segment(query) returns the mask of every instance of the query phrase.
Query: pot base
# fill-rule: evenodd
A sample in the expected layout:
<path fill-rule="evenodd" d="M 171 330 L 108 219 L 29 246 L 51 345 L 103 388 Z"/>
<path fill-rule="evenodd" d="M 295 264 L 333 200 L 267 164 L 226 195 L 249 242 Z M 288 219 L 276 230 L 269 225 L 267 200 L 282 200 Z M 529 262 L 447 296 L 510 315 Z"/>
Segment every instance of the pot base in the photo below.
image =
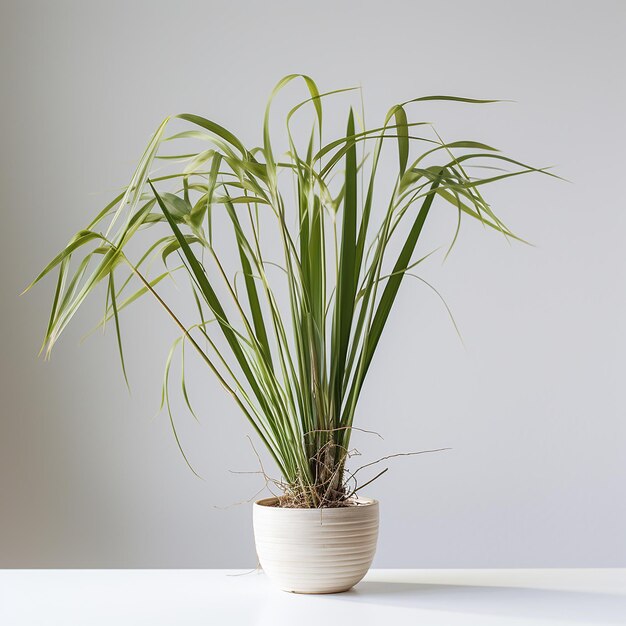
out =
<path fill-rule="evenodd" d="M 298 591 L 285 589 L 281 589 L 281 591 L 298 595 L 323 595 L 338 594 L 347 592 L 354 588 L 354 586 L 347 588 L 328 591 Z"/>

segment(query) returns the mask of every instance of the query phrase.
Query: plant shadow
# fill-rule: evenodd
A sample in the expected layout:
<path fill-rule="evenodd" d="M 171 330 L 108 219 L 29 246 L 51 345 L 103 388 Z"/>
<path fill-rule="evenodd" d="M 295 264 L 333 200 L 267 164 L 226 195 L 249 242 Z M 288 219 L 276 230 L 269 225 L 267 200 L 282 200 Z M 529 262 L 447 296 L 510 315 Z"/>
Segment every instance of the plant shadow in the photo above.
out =
<path fill-rule="evenodd" d="M 508 616 L 522 618 L 538 618 L 587 623 L 626 624 L 626 596 L 616 594 L 540 589 L 524 587 L 509 587 L 366 581 L 358 584 L 354 589 L 334 597 L 342 601 L 391 606 L 413 610 L 440 611 L 459 613 Z"/>

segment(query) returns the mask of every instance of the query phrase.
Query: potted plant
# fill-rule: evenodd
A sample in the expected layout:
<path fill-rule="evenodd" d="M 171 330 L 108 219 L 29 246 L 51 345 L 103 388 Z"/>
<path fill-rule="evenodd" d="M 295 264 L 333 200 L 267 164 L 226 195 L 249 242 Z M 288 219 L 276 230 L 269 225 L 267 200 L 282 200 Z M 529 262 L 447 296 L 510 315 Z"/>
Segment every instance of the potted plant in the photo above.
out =
<path fill-rule="evenodd" d="M 32 284 L 57 269 L 57 284 L 43 349 L 48 354 L 78 309 L 100 283 L 106 284 L 106 312 L 102 324 L 111 319 L 116 331 L 122 368 L 126 377 L 118 313 L 145 294 L 155 299 L 180 329 L 180 343 L 189 345 L 231 396 L 275 461 L 283 494 L 254 504 L 254 531 L 261 566 L 282 589 L 310 594 L 348 590 L 365 575 L 374 555 L 378 528 L 378 502 L 360 496 L 363 485 L 347 465 L 354 419 L 363 384 L 404 277 L 429 256 L 419 245 L 425 222 L 438 204 L 450 206 L 459 220 L 449 248 L 455 243 L 463 217 L 470 217 L 507 238 L 518 239 L 494 213 L 480 192 L 484 184 L 538 170 L 509 158 L 484 143 L 466 140 L 445 143 L 428 122 L 408 122 L 407 109 L 426 101 L 478 104 L 493 101 L 443 96 L 420 97 L 392 107 L 378 126 L 364 129 L 350 108 L 344 134 L 323 142 L 323 100 L 346 90 L 321 93 L 309 76 L 288 75 L 277 84 L 265 110 L 261 147 L 248 147 L 229 130 L 206 118 L 186 113 L 164 120 L 152 137 L 128 186 L 72 238 Z M 270 130 L 271 103 L 279 91 L 296 77 L 303 80 L 309 95 L 286 114 L 285 148 L 278 155 Z M 181 320 L 174 303 L 163 298 L 160 283 L 178 272 L 189 277 L 189 295 L 198 310 L 193 325 Z M 186 144 L 181 154 L 167 155 L 176 168 L 158 175 L 151 173 L 155 158 L 163 158 L 164 145 Z M 292 133 L 295 118 L 312 113 L 311 126 L 303 142 Z M 386 146 L 391 143 L 396 172 L 392 180 L 380 174 Z M 186 127 L 168 138 L 165 131 L 175 119 Z M 163 263 L 160 274 L 149 276 L 147 268 L 155 259 Z M 169 406 L 171 424 L 185 461 Z"/>

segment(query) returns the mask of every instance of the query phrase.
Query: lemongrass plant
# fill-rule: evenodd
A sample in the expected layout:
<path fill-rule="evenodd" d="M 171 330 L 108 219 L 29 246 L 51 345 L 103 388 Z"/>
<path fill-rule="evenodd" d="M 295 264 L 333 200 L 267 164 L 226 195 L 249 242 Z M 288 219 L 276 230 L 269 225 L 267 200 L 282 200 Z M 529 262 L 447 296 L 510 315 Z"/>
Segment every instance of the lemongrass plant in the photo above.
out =
<path fill-rule="evenodd" d="M 276 85 L 265 111 L 261 147 L 248 148 L 229 130 L 206 118 L 186 113 L 164 120 L 152 137 L 128 186 L 72 238 L 35 280 L 33 285 L 56 268 L 59 273 L 43 349 L 49 352 L 84 301 L 100 283 L 106 283 L 106 313 L 102 323 L 112 320 L 126 377 L 118 313 L 146 293 L 156 300 L 180 329 L 178 344 L 191 346 L 237 404 L 276 463 L 289 505 L 307 507 L 342 506 L 357 489 L 346 466 L 355 414 L 363 385 L 403 279 L 428 254 L 418 246 L 425 222 L 435 206 L 448 204 L 457 215 L 456 238 L 465 215 L 508 238 L 518 239 L 494 213 L 479 191 L 488 183 L 525 173 L 542 171 L 506 157 L 490 146 L 474 141 L 444 142 L 428 122 L 408 122 L 407 110 L 426 101 L 483 104 L 496 101 L 444 96 L 421 97 L 392 107 L 377 128 L 361 128 L 362 120 L 350 108 L 345 133 L 326 143 L 322 141 L 324 99 L 347 90 L 320 93 L 311 77 L 289 74 Z M 308 90 L 308 98 L 294 106 L 286 116 L 286 153 L 276 155 L 270 132 L 270 106 L 280 89 L 300 77 Z M 178 270 L 186 272 L 197 315 L 195 323 L 183 322 L 172 301 L 166 302 L 159 284 Z M 203 144 L 166 162 L 184 165 L 164 175 L 150 173 L 164 143 Z M 395 154 L 395 180 L 388 180 L 390 189 L 380 197 L 382 150 L 390 143 Z M 301 147 L 290 130 L 295 114 L 312 114 L 312 130 Z M 142 241 L 138 260 L 131 259 L 129 245 L 139 232 L 149 230 L 153 237 Z M 175 118 L 189 125 L 187 129 L 166 138 L 166 129 Z M 487 167 L 493 165 L 491 175 L 478 179 L 467 172 L 471 166 Z M 170 408 L 167 388 L 168 358 L 164 394 L 176 440 L 184 457 Z M 155 260 L 164 266 L 156 276 L 147 273 Z M 172 254 L 181 258 L 177 269 L 166 264 Z M 232 276 L 227 268 L 236 256 L 239 270 Z M 218 242 L 231 236 L 230 251 Z M 219 216 L 221 232 L 213 230 Z"/>

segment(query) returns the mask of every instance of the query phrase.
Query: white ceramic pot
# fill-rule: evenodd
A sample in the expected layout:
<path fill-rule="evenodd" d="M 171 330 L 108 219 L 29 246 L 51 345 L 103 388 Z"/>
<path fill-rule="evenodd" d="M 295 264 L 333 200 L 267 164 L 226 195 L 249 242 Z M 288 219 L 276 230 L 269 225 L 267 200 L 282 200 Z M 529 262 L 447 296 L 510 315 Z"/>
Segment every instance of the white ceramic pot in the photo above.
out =
<path fill-rule="evenodd" d="M 352 506 L 336 508 L 308 509 L 282 508 L 276 506 L 277 498 L 270 498 L 255 502 L 253 509 L 253 519 L 256 548 L 261 566 L 270 579 L 281 589 L 289 592 L 315 594 L 340 592 L 349 590 L 363 578 L 369 569 L 375 553 L 379 522 L 379 506 L 377 500 L 361 498 Z"/>

